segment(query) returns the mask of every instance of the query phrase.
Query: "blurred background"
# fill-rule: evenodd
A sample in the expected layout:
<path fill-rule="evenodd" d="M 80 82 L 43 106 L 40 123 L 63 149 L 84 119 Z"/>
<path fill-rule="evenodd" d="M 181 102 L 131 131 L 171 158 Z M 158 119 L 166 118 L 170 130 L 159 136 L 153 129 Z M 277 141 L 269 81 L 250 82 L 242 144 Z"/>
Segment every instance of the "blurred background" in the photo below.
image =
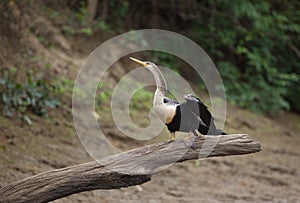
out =
<path fill-rule="evenodd" d="M 151 28 L 169 30 L 183 35 L 193 40 L 205 50 L 214 62 L 221 75 L 225 86 L 228 109 L 225 131 L 231 133 L 247 133 L 253 139 L 261 142 L 263 151 L 257 154 L 241 156 L 214 158 L 177 164 L 155 175 L 152 181 L 143 185 L 119 190 L 86 192 L 68 197 L 54 202 L 215 202 L 296 202 L 300 200 L 299 155 L 300 106 L 299 102 L 300 86 L 300 44 L 299 37 L 300 1 L 264 0 L 260 1 L 194 0 L 186 1 L 172 0 L 168 1 L 98 0 L 68 0 L 62 1 L 46 0 L 42 1 L 32 0 L 1 0 L 0 5 L 0 134 L 0 186 L 44 171 L 68 166 L 92 160 L 81 145 L 74 129 L 71 111 L 73 85 L 77 73 L 87 56 L 103 42 L 115 36 L 132 30 Z M 99 84 L 96 97 L 96 117 L 100 116 L 99 123 L 112 143 L 119 148 L 125 150 L 148 144 L 129 138 L 121 133 L 115 126 L 111 115 L 110 102 L 112 91 L 122 76 L 134 68 L 126 57 L 116 62 Z M 197 95 L 209 105 L 209 96 L 201 78 L 197 78 L 187 63 L 170 54 L 153 51 L 145 51 L 133 54 L 138 58 L 148 60 L 172 69 L 187 79 Z M 138 90 L 130 102 L 130 112 L 133 122 L 142 127 L 149 125 L 148 113 L 152 106 L 153 88 L 149 87 Z M 168 131 L 164 131 L 165 140 L 169 137 Z M 131 40 L 139 40 L 140 36 L 133 36 Z"/>

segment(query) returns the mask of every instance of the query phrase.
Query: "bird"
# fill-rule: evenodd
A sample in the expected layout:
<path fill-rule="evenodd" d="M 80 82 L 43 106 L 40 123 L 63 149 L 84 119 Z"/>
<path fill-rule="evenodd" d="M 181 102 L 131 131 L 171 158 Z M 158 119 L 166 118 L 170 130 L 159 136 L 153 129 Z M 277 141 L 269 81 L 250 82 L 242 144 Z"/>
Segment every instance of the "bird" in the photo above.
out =
<path fill-rule="evenodd" d="M 159 68 L 153 63 L 148 61 L 142 61 L 132 57 L 130 59 L 148 69 L 152 74 L 155 80 L 156 86 L 156 90 L 154 95 L 153 104 L 153 108 L 155 112 L 158 116 L 164 123 L 167 127 L 171 134 L 171 140 L 175 140 L 175 132 L 186 132 L 191 133 L 196 136 L 198 135 L 196 131 L 200 132 L 203 135 L 227 135 L 224 131 L 216 128 L 213 117 L 209 111 L 206 105 L 198 98 L 192 94 L 188 94 L 184 95 L 185 102 L 181 103 L 176 100 L 169 98 L 164 95 L 168 92 L 166 80 L 163 75 Z"/>

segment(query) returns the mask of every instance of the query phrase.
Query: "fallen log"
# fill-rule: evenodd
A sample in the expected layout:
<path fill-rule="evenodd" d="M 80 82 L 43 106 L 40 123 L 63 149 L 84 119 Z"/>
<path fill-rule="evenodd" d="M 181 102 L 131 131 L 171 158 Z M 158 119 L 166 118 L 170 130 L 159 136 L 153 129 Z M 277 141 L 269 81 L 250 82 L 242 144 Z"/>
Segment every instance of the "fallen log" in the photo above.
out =
<path fill-rule="evenodd" d="M 196 137 L 192 148 L 188 147 L 186 142 L 182 140 L 170 141 L 149 145 L 110 156 L 100 160 L 49 171 L 32 176 L 0 188 L 0 202 L 12 202 L 16 203 L 33 202 L 47 202 L 80 192 L 99 189 L 117 189 L 141 184 L 150 181 L 153 173 L 161 168 L 176 162 L 183 162 L 183 161 L 210 157 L 247 154 L 261 151 L 260 144 L 251 140 L 246 134 L 233 134 L 231 135 L 209 136 L 200 136 Z"/>

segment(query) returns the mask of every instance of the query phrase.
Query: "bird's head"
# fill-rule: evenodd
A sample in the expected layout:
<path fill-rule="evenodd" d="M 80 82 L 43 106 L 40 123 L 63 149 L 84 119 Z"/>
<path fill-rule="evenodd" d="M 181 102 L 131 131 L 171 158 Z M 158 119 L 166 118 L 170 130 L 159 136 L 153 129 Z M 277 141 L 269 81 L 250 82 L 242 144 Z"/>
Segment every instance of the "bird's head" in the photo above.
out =
<path fill-rule="evenodd" d="M 143 66 L 148 69 L 152 69 L 150 68 L 155 67 L 157 66 L 153 63 L 148 61 L 143 61 L 136 59 L 132 57 L 130 57 L 130 59 L 139 64 Z"/>
<path fill-rule="evenodd" d="M 153 75 L 156 82 L 156 85 L 159 90 L 165 94 L 167 90 L 167 84 L 165 79 L 162 73 L 159 69 L 154 63 L 147 61 L 143 61 L 130 57 L 130 59 L 139 64 L 143 66 L 147 69 L 152 72 Z"/>

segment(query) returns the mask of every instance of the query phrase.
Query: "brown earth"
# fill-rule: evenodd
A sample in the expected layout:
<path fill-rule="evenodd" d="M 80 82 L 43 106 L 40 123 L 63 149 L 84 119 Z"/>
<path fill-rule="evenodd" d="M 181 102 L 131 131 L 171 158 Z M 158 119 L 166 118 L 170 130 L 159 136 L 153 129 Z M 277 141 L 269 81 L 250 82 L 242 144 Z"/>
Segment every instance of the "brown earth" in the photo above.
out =
<path fill-rule="evenodd" d="M 249 155 L 213 158 L 197 161 L 191 161 L 173 165 L 166 169 L 153 175 L 152 181 L 142 185 L 118 190 L 84 192 L 54 201 L 55 202 L 145 202 L 149 203 L 164 202 L 267 202 L 300 202 L 300 133 L 300 116 L 295 114 L 287 113 L 282 114 L 272 119 L 229 105 L 225 127 L 225 131 L 232 133 L 247 133 L 252 139 L 261 143 L 262 151 L 258 153 Z M 50 111 L 50 119 L 44 119 L 30 114 L 33 124 L 28 126 L 17 119 L 0 117 L 0 186 L 41 172 L 85 162 L 93 160 L 81 145 L 74 129 L 72 121 L 70 97 L 65 97 L 62 105 L 57 109 Z M 74 78 L 80 65 L 88 54 L 107 37 L 98 37 L 106 34 L 98 33 L 91 37 L 79 35 L 73 36 L 65 36 L 61 34 L 59 22 L 54 23 L 40 13 L 25 7 L 24 8 L 12 7 L 12 15 L 16 18 L 22 19 L 23 24 L 12 26 L 8 23 L 2 23 L 2 27 L 9 26 L 8 32 L 1 32 L 1 38 L 5 43 L 0 48 L 0 60 L 2 65 L 19 67 L 34 66 L 39 67 L 41 72 L 48 73 L 51 77 L 61 75 L 70 78 Z M 127 142 L 113 126 L 110 119 L 106 119 L 104 127 L 111 139 L 119 146 L 124 149 L 136 147 L 136 143 Z M 34 22 L 30 32 L 24 32 L 29 20 Z M 37 40 L 39 35 L 45 35 L 49 38 L 45 41 Z M 22 37 L 22 43 L 18 44 L 17 36 Z M 56 46 L 47 46 L 51 42 Z M 18 33 L 15 37 L 10 32 Z M 122 68 L 122 63 L 117 65 Z M 48 64 L 49 68 L 44 67 Z"/>

